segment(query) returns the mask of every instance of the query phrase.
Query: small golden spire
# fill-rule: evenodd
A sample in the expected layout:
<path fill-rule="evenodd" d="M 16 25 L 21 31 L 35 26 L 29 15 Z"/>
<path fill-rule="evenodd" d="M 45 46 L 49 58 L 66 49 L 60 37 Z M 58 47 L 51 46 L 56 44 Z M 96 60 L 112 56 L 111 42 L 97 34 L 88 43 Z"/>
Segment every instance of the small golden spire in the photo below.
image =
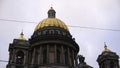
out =
<path fill-rule="evenodd" d="M 104 51 L 102 52 L 110 52 L 112 51 L 108 49 L 106 43 L 104 41 Z"/>
<path fill-rule="evenodd" d="M 22 31 L 19 38 L 17 39 L 22 40 L 26 40 L 24 37 L 23 31 Z"/>
<path fill-rule="evenodd" d="M 104 49 L 107 50 L 107 46 L 105 42 L 104 43 Z"/>

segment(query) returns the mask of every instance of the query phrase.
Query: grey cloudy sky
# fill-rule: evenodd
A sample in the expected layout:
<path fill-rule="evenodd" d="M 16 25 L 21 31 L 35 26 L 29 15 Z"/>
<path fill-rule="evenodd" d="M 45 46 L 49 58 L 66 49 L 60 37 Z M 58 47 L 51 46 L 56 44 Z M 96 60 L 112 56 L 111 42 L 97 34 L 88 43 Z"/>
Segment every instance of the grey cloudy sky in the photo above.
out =
<path fill-rule="evenodd" d="M 51 6 L 52 3 L 53 5 L 53 7 L 56 11 L 56 17 L 60 19 L 66 23 L 66 25 L 78 26 L 85 27 L 91 27 L 107 29 L 111 29 L 120 30 L 120 0 L 0 0 L 0 19 L 14 20 L 21 21 L 35 22 L 33 23 L 20 22 L 6 21 L 0 20 L 0 60 L 8 60 L 9 55 L 8 51 L 9 43 L 13 43 L 12 42 L 14 38 L 18 38 L 21 31 L 23 30 L 26 38 L 29 39 L 32 34 L 34 31 L 35 26 L 42 20 L 45 18 L 47 18 L 47 12 Z M 90 29 L 75 27 L 68 27 L 72 35 L 76 40 L 80 47 L 80 51 L 79 54 L 81 54 L 86 57 L 85 61 L 90 65 L 94 67 L 94 68 L 98 68 L 98 64 L 97 64 L 96 60 L 99 54 L 101 54 L 104 49 L 104 43 L 105 41 L 108 46 L 108 48 L 119 55 L 120 55 L 120 31 L 110 31 L 106 30 Z M 0 62 L 0 68 L 5 68 L 7 63 L 5 62 Z"/>

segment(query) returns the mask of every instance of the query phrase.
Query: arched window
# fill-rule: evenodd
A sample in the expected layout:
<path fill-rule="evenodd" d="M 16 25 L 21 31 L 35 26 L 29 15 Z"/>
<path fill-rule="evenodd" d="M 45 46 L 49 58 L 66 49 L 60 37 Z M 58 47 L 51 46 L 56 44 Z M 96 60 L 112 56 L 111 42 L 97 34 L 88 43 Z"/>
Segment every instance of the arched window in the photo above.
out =
<path fill-rule="evenodd" d="M 44 29 L 43 34 L 47 34 L 47 30 L 45 30 Z"/>
<path fill-rule="evenodd" d="M 49 30 L 49 34 L 54 34 L 54 30 Z"/>
<path fill-rule="evenodd" d="M 59 30 L 56 30 L 56 34 L 61 34 Z"/>
<path fill-rule="evenodd" d="M 16 64 L 23 64 L 24 60 L 24 53 L 22 51 L 18 51 L 16 54 Z"/>

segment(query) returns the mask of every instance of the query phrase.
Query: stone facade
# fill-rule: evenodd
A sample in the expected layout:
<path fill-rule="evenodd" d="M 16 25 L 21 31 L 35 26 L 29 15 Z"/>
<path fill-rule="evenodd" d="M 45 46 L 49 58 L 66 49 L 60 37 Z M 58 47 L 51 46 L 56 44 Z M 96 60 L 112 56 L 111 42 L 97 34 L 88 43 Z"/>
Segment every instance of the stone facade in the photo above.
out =
<path fill-rule="evenodd" d="M 92 68 L 91 66 L 87 65 L 84 61 L 85 57 L 84 57 L 80 55 L 78 56 L 79 49 L 79 45 L 77 44 L 75 40 L 70 33 L 69 30 L 65 24 L 60 20 L 56 18 L 55 14 L 56 14 L 55 10 L 51 7 L 51 8 L 48 12 L 48 18 L 43 20 L 37 25 L 33 34 L 29 40 L 26 40 L 23 33 L 21 33 L 20 37 L 18 39 L 14 39 L 13 42 L 14 43 L 10 43 L 9 48 L 9 61 L 6 67 L 7 68 Z M 111 52 L 108 56 L 107 54 L 109 53 L 104 53 L 98 57 L 98 62 L 100 66 L 100 68 L 118 68 L 118 56 L 114 53 Z M 113 63 L 112 65 L 108 63 L 110 62 L 109 61 Z M 79 62 L 78 64 L 78 60 L 79 58 Z M 113 67 L 110 67 L 111 66 Z M 115 66 L 117 67 L 114 67 Z"/>
<path fill-rule="evenodd" d="M 42 26 L 46 26 L 42 28 L 40 27 L 43 25 L 41 25 L 35 28 L 39 28 L 38 29 L 34 31 L 33 35 L 31 37 L 28 41 L 24 39 L 22 39 L 23 37 L 23 34 L 21 34 L 21 36 L 22 38 L 18 39 L 14 39 L 13 43 L 11 43 L 9 49 L 10 57 L 9 62 L 7 66 L 7 68 L 74 68 L 75 65 L 76 67 L 77 62 L 77 58 L 76 58 L 79 51 L 79 47 L 78 45 L 72 37 L 70 33 L 64 23 L 58 19 L 55 18 L 55 11 L 51 8 L 48 12 L 48 19 L 46 19 L 46 21 L 48 20 L 52 20 L 52 24 L 53 22 L 54 26 L 49 26 L 45 27 L 49 24 L 46 24 Z M 49 21 L 47 22 L 50 23 Z"/>

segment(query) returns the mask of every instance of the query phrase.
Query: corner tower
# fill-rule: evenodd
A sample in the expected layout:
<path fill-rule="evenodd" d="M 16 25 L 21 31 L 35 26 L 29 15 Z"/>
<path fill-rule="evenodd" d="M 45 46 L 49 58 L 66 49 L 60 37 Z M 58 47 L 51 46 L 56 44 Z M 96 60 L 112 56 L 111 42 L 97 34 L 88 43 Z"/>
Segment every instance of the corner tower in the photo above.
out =
<path fill-rule="evenodd" d="M 48 12 L 48 18 L 45 19 L 40 22 L 36 27 L 34 32 L 29 41 L 30 41 L 31 47 L 31 53 L 32 51 L 31 56 L 31 64 L 33 68 L 54 68 L 52 67 L 59 68 L 74 68 L 72 67 L 76 66 L 77 62 L 77 58 L 76 57 L 79 51 L 79 47 L 78 45 L 72 37 L 72 36 L 69 31 L 68 28 L 64 22 L 59 19 L 56 18 L 56 14 L 55 10 L 51 7 Z"/>
<path fill-rule="evenodd" d="M 106 43 L 104 47 L 105 48 L 101 55 L 98 56 L 97 61 L 99 65 L 99 68 L 119 68 L 119 56 L 114 52 L 113 52 L 107 48 Z"/>
<path fill-rule="evenodd" d="M 20 37 L 16 39 L 13 40 L 13 43 L 10 43 L 9 48 L 9 60 L 6 68 L 24 68 L 28 67 L 28 62 L 29 62 L 28 58 L 29 54 L 29 43 L 24 37 L 23 31 L 22 33 L 21 31 Z"/>

